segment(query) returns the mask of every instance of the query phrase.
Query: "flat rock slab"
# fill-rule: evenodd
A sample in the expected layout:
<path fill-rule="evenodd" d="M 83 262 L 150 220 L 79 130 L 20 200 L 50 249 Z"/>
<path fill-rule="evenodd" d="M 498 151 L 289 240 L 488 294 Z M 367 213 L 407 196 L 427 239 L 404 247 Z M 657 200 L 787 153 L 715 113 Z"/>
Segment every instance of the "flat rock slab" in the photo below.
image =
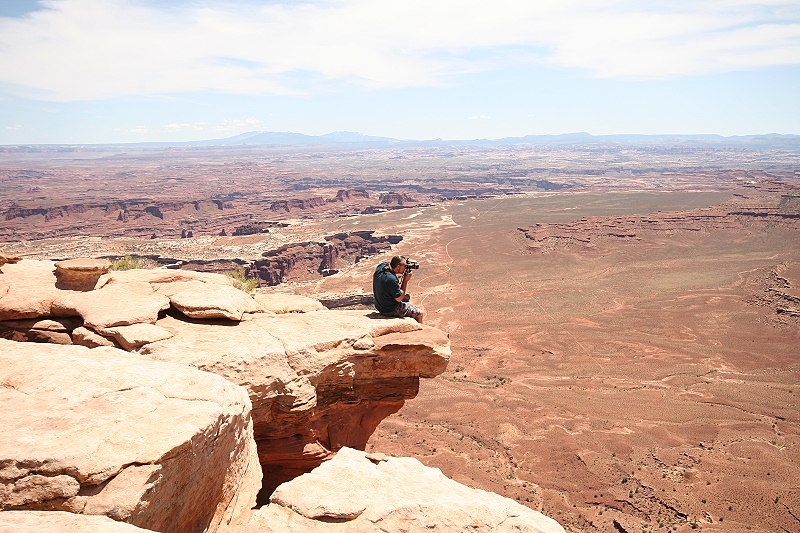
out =
<path fill-rule="evenodd" d="M 149 531 L 130 524 L 115 521 L 105 516 L 98 516 L 82 515 L 59 511 L 5 511 L 0 513 L 0 533 L 24 533 L 28 532 L 49 533 L 59 533 L 63 532 L 76 533 L 145 533 Z"/>
<path fill-rule="evenodd" d="M 227 284 L 209 283 L 198 280 L 185 281 L 157 284 L 156 289 L 159 293 L 168 296 L 173 306 L 183 314 L 191 318 L 205 319 L 222 318 L 239 321 L 245 313 L 253 313 L 265 311 L 250 295 Z"/>
<path fill-rule="evenodd" d="M 156 323 L 159 312 L 170 308 L 169 298 L 154 291 L 150 284 L 143 282 L 132 282 L 107 285 L 100 289 L 87 292 L 64 291 L 52 304 L 52 314 L 66 316 L 82 316 L 85 325 L 97 331 L 109 327 L 142 323 Z"/>
<path fill-rule="evenodd" d="M 96 273 L 100 273 L 105 274 L 111 269 L 112 263 L 106 259 L 78 258 L 55 262 L 57 272 L 73 272 Z"/>
<path fill-rule="evenodd" d="M 493 493 L 467 487 L 444 476 L 439 469 L 427 467 L 414 458 L 386 458 L 343 447 L 334 457 L 312 471 L 278 487 L 270 499 L 270 504 L 256 511 L 244 533 L 374 532 L 399 531 L 442 531 L 564 533 L 564 529 L 554 520 L 516 502 Z"/>
<path fill-rule="evenodd" d="M 205 283 L 232 286 L 232 280 L 223 274 L 200 272 L 187 270 L 165 269 L 133 269 L 125 271 L 111 271 L 101 277 L 98 281 L 97 288 L 101 288 L 106 285 L 118 283 L 143 282 L 154 284 L 158 284 L 191 281 L 201 281 Z"/>
<path fill-rule="evenodd" d="M 167 532 L 214 531 L 220 523 L 240 515 L 253 505 L 261 474 L 255 452 L 250 415 L 250 402 L 245 390 L 213 374 L 180 365 L 153 361 L 113 348 L 31 344 L 0 340 L 0 417 L 3 421 L 3 437 L 0 441 L 0 510 L 57 510 L 105 516 L 149 529 Z"/>

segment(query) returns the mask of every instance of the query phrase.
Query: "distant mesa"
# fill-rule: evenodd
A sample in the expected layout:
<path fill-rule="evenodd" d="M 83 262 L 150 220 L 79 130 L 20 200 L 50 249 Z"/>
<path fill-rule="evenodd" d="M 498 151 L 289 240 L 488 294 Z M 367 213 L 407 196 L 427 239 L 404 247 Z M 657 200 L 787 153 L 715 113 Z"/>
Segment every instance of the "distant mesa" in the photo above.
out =
<path fill-rule="evenodd" d="M 393 244 L 400 242 L 401 236 L 376 236 L 373 231 L 359 231 L 355 232 L 342 233 L 326 237 L 324 242 L 291 243 L 263 253 L 263 259 L 256 260 L 250 270 L 264 285 L 273 286 L 288 281 L 302 281 L 332 274 L 343 265 L 357 263 L 369 257 L 388 252 Z"/>

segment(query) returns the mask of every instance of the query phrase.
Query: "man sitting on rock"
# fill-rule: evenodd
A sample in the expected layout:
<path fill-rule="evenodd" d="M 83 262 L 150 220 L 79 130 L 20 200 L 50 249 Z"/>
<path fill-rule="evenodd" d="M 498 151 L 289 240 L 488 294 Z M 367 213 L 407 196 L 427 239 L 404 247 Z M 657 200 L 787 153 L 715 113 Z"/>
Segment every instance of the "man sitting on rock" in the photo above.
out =
<path fill-rule="evenodd" d="M 419 324 L 423 322 L 424 312 L 408 302 L 407 289 L 408 282 L 412 276 L 412 272 L 406 268 L 406 259 L 401 256 L 393 256 L 390 262 L 383 262 L 378 265 L 373 276 L 373 290 L 376 308 L 380 314 L 392 317 L 413 317 Z M 403 276 L 401 283 L 398 276 Z"/>

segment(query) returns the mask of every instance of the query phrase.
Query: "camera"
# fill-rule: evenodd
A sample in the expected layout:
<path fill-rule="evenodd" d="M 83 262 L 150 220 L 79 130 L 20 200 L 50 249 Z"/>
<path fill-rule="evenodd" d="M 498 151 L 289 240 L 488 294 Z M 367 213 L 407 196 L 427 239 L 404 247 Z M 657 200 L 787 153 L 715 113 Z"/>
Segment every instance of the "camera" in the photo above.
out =
<path fill-rule="evenodd" d="M 412 269 L 413 270 L 419 269 L 419 263 L 409 258 L 406 258 L 406 260 L 405 273 L 409 273 Z"/>

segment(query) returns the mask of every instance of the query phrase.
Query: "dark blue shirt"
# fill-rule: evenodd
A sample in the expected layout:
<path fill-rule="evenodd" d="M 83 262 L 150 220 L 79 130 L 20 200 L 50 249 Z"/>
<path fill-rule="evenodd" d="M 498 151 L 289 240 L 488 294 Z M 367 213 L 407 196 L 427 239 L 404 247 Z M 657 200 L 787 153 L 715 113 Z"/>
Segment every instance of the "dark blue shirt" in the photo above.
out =
<path fill-rule="evenodd" d="M 400 303 L 395 299 L 401 296 L 402 292 L 399 280 L 392 270 L 388 262 L 382 262 L 377 267 L 373 276 L 373 291 L 377 310 L 382 313 L 390 313 L 394 311 Z"/>

